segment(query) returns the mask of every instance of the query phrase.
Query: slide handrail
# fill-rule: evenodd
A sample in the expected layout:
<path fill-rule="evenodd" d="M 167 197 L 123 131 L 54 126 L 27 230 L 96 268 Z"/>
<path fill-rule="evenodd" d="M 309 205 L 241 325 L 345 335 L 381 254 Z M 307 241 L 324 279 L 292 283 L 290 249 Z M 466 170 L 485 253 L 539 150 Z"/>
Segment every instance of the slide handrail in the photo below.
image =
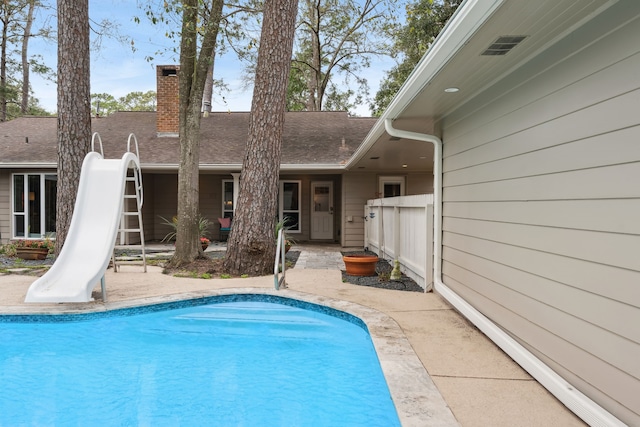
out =
<path fill-rule="evenodd" d="M 132 137 L 135 144 L 135 153 L 137 158 L 139 159 L 138 141 L 134 133 L 130 133 L 127 143 L 127 152 L 130 152 L 131 150 L 130 148 Z"/>
<path fill-rule="evenodd" d="M 101 156 L 104 158 L 103 147 L 102 141 L 100 136 L 98 132 L 94 132 L 92 135 L 91 146 L 91 151 L 96 151 L 95 148 L 95 143 L 96 139 L 99 143 L 100 151 Z"/>
<path fill-rule="evenodd" d="M 131 143 L 133 139 L 135 146 L 135 153 L 138 163 L 136 163 L 134 175 L 135 178 L 136 194 L 139 198 L 138 202 L 140 207 L 143 205 L 144 197 L 142 182 L 142 176 L 139 163 L 140 158 L 137 138 L 134 133 L 130 133 L 127 142 L 127 152 L 131 152 Z"/>
<path fill-rule="evenodd" d="M 275 260 L 274 267 L 274 284 L 275 290 L 279 290 L 280 286 L 286 287 L 285 276 L 285 249 L 284 234 L 282 228 L 278 232 L 276 250 Z M 281 266 L 281 270 L 282 276 L 279 278 L 280 268 Z"/>

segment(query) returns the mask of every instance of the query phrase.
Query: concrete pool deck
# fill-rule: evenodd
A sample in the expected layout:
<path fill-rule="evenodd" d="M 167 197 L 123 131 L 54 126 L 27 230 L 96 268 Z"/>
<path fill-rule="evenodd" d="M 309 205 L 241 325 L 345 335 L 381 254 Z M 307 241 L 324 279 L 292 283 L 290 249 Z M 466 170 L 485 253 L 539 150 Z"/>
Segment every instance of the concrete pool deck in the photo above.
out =
<path fill-rule="evenodd" d="M 109 269 L 106 275 L 108 303 L 97 301 L 84 304 L 24 304 L 24 296 L 34 277 L 11 274 L 0 276 L 0 314 L 99 310 L 222 293 L 249 292 L 268 293 L 324 304 L 356 314 L 368 324 L 401 419 L 404 426 L 570 426 L 583 426 L 583 422 L 567 409 L 480 332 L 455 311 L 438 295 L 364 287 L 342 282 L 341 273 L 335 263 L 340 246 L 300 246 L 302 263 L 286 273 L 288 288 L 280 291 L 273 290 L 273 276 L 241 279 L 214 279 L 208 280 L 170 277 L 162 274 L 159 267 L 149 267 L 147 274 L 138 266 L 124 266 L 118 274 Z M 326 263 L 317 263 L 318 259 L 326 259 Z"/>

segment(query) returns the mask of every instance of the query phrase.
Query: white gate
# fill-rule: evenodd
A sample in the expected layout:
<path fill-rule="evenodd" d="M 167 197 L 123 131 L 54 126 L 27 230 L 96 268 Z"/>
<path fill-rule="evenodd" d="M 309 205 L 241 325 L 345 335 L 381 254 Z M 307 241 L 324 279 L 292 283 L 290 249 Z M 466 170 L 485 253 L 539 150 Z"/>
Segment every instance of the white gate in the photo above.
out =
<path fill-rule="evenodd" d="M 380 257 L 392 262 L 397 259 L 400 263 L 401 271 L 416 282 L 427 291 L 431 291 L 433 276 L 433 194 L 428 194 L 406 196 L 368 200 L 365 209 L 365 247 L 374 252 Z"/>

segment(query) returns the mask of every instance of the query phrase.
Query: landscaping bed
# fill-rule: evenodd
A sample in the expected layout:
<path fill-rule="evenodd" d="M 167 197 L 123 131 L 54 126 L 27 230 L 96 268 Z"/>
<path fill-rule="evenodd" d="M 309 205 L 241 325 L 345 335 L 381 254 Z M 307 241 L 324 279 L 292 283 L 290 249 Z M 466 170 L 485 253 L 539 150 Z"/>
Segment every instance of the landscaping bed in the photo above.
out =
<path fill-rule="evenodd" d="M 376 265 L 376 275 L 372 276 L 356 276 L 348 275 L 346 271 L 342 271 L 342 278 L 343 282 L 350 283 L 356 285 L 364 286 L 387 289 L 417 292 L 424 292 L 424 289 L 419 286 L 414 280 L 403 274 L 399 280 L 390 280 L 390 275 L 393 268 L 387 260 L 379 259 Z M 369 251 L 361 251 L 359 252 L 343 252 L 343 255 L 357 255 L 361 254 L 372 255 L 377 255 Z"/>

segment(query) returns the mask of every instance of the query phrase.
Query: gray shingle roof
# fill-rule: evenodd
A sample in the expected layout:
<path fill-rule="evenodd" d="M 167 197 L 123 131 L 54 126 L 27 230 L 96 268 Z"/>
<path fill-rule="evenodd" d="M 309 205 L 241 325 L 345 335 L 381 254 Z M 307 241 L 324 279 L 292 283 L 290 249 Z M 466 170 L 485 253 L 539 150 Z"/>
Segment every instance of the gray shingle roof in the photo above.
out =
<path fill-rule="evenodd" d="M 375 122 L 376 118 L 354 118 L 343 112 L 286 112 L 283 140 L 282 164 L 341 165 L 348 160 L 363 140 Z M 179 143 L 177 137 L 158 137 L 156 130 L 156 112 L 119 112 L 104 118 L 93 118 L 92 123 L 93 132 L 98 131 L 104 144 L 105 158 L 119 158 L 126 149 L 126 143 L 129 133 L 134 132 L 139 142 L 141 164 L 177 165 L 179 161 Z M 12 164 L 31 163 L 55 163 L 57 159 L 57 117 L 23 117 L 0 124 L 0 165 L 7 167 Z M 202 118 L 200 160 L 202 164 L 219 165 L 242 164 L 245 149 L 250 116 L 248 112 L 217 112 Z"/>

